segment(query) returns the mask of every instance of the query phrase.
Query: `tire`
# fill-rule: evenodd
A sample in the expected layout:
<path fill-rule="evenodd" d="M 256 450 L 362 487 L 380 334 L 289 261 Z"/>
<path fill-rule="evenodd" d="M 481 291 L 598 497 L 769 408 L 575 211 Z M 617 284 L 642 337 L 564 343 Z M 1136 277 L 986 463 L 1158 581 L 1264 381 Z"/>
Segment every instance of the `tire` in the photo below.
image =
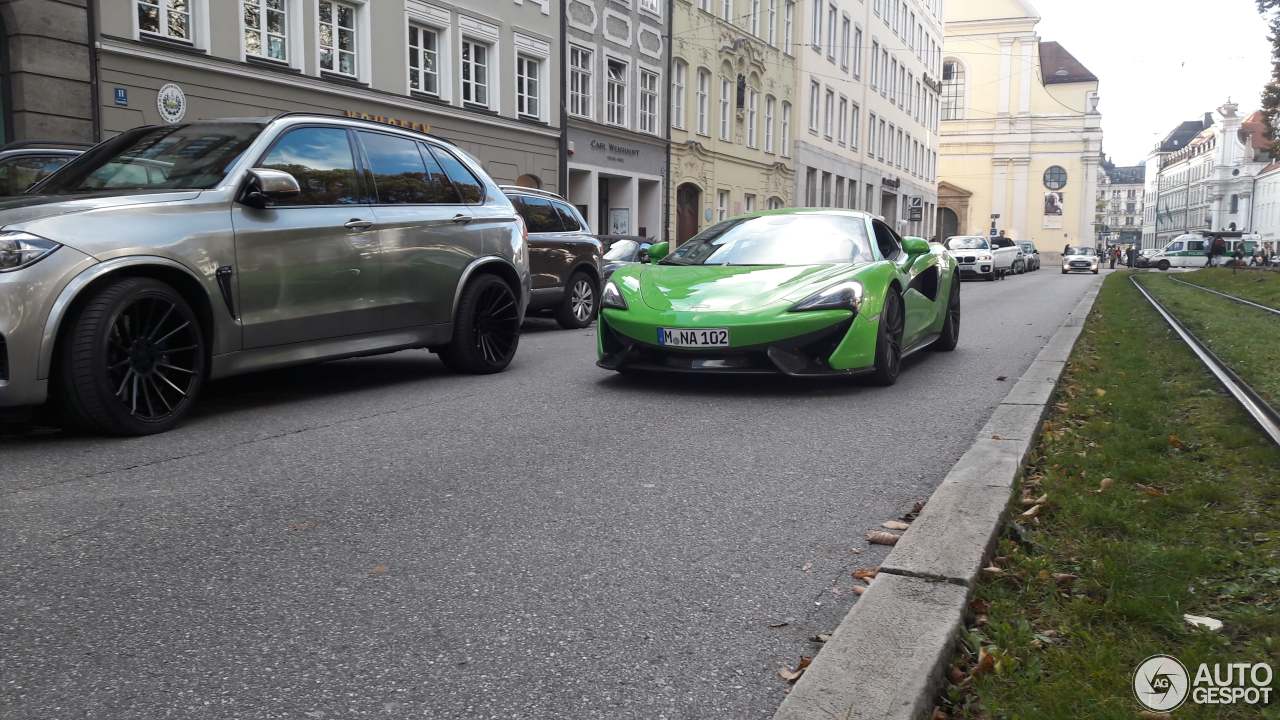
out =
<path fill-rule="evenodd" d="M 67 423 L 92 432 L 126 436 L 148 435 L 168 431 L 182 421 L 197 400 L 205 378 L 206 341 L 198 319 L 189 304 L 173 287 L 152 278 L 129 277 L 112 281 L 92 294 L 66 326 L 62 336 L 55 390 Z"/>
<path fill-rule="evenodd" d="M 556 310 L 556 321 L 564 329 L 579 329 L 587 327 L 594 321 L 599 310 L 598 305 L 599 291 L 598 284 L 586 272 L 579 271 L 572 274 L 566 288 L 565 296 Z"/>
<path fill-rule="evenodd" d="M 518 348 L 520 331 L 519 302 L 515 293 L 507 283 L 495 275 L 482 274 L 475 277 L 464 289 L 460 299 L 451 342 L 438 351 L 439 357 L 448 368 L 456 372 L 470 374 L 490 374 L 500 372 L 509 365 Z"/>
<path fill-rule="evenodd" d="M 1095 275 L 1099 273 L 1099 270 L 1096 269 L 1092 271 L 1092 274 L 1096 274 Z"/>
<path fill-rule="evenodd" d="M 1159 270 L 1163 271 L 1167 271 L 1170 269 L 1170 265 L 1169 261 L 1165 260 L 1161 260 L 1156 266 Z"/>
<path fill-rule="evenodd" d="M 930 350 L 942 352 L 949 352 L 954 350 L 958 344 L 960 329 L 960 289 L 958 279 L 952 281 L 952 288 L 950 292 L 942 333 L 932 346 Z"/>
<path fill-rule="evenodd" d="M 905 319 L 905 313 L 902 298 L 896 291 L 890 289 L 886 298 L 878 326 L 874 370 L 871 376 L 872 383 L 882 386 L 889 386 L 895 383 L 900 373 L 902 356 L 901 350 Z"/>
<path fill-rule="evenodd" d="M 1061 272 L 1061 274 L 1068 274 L 1069 271 L 1067 269 L 1063 269 Z"/>
<path fill-rule="evenodd" d="M 997 278 L 997 272 L 994 268 L 984 279 L 989 282 L 994 282 Z"/>

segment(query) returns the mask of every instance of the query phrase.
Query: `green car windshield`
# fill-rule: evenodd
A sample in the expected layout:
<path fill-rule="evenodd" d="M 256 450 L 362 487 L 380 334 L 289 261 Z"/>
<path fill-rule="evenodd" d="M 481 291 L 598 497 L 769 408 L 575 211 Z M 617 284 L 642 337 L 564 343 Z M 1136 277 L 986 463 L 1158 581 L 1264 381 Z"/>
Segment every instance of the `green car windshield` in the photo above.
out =
<path fill-rule="evenodd" d="M 675 251 L 659 263 L 667 265 L 782 265 L 787 266 L 869 262 L 874 260 L 863 220 L 857 217 L 815 213 L 811 214 L 783 214 L 738 218 L 718 223 L 680 245 Z"/>

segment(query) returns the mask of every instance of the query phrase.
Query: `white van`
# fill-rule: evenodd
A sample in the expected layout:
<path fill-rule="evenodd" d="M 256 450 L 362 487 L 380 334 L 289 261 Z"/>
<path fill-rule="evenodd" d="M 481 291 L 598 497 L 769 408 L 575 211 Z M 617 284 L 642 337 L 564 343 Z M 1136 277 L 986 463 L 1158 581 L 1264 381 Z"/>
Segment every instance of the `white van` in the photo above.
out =
<path fill-rule="evenodd" d="M 1211 244 L 1216 237 L 1223 237 L 1226 245 L 1225 254 L 1214 258 L 1214 265 L 1226 264 L 1230 261 L 1237 247 L 1243 246 L 1245 258 L 1252 254 L 1256 245 L 1255 235 L 1251 235 L 1247 240 L 1241 232 L 1217 232 L 1215 233 L 1188 233 L 1176 237 L 1163 248 L 1148 259 L 1146 267 L 1167 270 L 1173 267 L 1183 267 L 1200 268 L 1206 265 Z"/>

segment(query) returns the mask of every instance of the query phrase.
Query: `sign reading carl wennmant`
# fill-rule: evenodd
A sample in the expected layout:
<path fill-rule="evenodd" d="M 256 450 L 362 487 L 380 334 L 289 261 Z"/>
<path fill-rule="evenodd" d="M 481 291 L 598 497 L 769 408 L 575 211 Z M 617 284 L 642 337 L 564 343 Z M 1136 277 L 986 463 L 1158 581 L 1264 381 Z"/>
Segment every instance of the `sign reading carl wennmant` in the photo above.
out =
<path fill-rule="evenodd" d="M 1201 705 L 1226 705 L 1233 704 L 1264 705 L 1270 702 L 1273 669 L 1267 663 L 1231 663 L 1199 664 L 1194 675 L 1176 658 L 1166 655 L 1154 655 L 1143 661 L 1135 670 L 1132 681 L 1135 697 L 1141 706 L 1154 712 L 1169 712 L 1189 701 Z"/>

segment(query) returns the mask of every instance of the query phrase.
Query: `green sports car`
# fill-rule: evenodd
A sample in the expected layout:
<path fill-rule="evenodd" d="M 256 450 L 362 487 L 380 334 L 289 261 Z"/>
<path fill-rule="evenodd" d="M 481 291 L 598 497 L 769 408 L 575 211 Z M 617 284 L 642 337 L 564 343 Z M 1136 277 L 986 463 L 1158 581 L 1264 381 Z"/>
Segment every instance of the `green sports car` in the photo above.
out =
<path fill-rule="evenodd" d="M 960 319 L 959 276 L 954 258 L 921 238 L 901 238 L 883 221 L 863 212 L 821 209 L 788 209 L 755 213 L 720 222 L 685 242 L 668 255 L 665 242 L 650 247 L 648 262 L 618 269 L 603 289 L 597 339 L 598 366 L 616 371 L 651 370 L 695 373 L 780 373 L 791 376 L 870 375 L 879 385 L 895 383 L 904 357 L 927 347 L 948 352 L 957 346 Z"/>

